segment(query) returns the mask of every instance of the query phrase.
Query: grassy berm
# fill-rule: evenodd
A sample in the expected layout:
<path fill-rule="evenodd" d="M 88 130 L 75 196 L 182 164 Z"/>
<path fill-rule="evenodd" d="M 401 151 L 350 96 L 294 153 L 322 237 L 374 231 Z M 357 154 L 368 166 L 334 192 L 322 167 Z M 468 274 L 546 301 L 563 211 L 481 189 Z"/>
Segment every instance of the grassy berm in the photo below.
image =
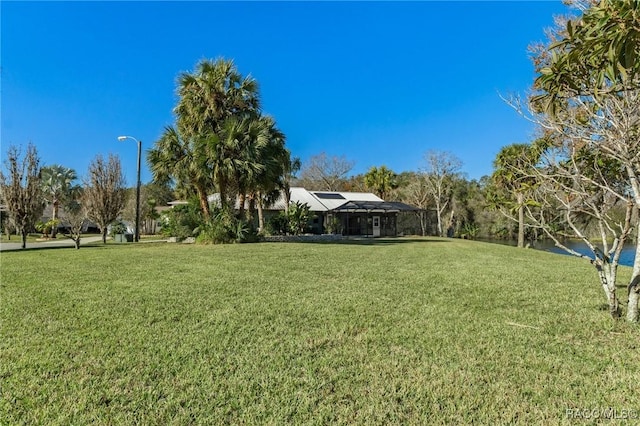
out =
<path fill-rule="evenodd" d="M 330 244 L 274 243 L 215 246 L 157 244 L 121 245 L 2 253 L 0 284 L 0 424 L 97 425 L 277 424 L 565 424 L 602 423 L 607 416 L 632 425 L 640 422 L 640 327 L 610 320 L 593 266 L 577 258 L 471 241 L 430 238 L 365 241 Z M 625 284 L 631 270 L 621 269 L 620 298 L 626 303 Z"/>

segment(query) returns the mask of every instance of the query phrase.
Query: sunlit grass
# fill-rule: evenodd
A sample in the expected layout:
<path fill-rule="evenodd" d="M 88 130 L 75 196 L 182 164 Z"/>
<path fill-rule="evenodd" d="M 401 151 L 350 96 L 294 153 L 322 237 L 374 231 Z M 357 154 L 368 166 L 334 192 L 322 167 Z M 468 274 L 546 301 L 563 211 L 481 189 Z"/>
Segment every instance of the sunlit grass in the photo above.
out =
<path fill-rule="evenodd" d="M 603 301 L 592 266 L 569 257 L 476 242 L 439 239 L 394 240 L 341 244 L 263 244 L 207 246 L 157 244 L 96 246 L 76 249 L 1 253 L 0 424 L 216 424 L 220 423 L 463 424 L 543 424 L 572 423 L 565 410 L 612 407 L 640 412 L 637 395 L 640 374 L 639 327 L 611 321 L 600 307 Z M 622 270 L 623 280 L 629 277 L 629 269 Z"/>

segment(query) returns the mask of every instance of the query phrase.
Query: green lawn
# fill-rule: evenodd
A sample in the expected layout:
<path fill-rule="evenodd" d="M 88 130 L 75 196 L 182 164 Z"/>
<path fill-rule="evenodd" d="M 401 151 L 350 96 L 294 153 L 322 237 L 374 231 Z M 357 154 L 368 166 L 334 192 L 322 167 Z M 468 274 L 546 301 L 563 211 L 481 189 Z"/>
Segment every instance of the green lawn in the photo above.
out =
<path fill-rule="evenodd" d="M 1 233 L 0 236 L 0 242 L 5 243 L 5 242 L 14 243 L 20 243 L 22 240 L 20 235 L 18 235 L 12 234 L 9 239 L 5 233 Z M 39 239 L 41 239 L 42 235 L 43 234 L 40 233 L 36 234 L 28 234 L 27 237 L 27 243 L 30 243 L 35 242 Z"/>
<path fill-rule="evenodd" d="M 0 424 L 127 424 L 170 425 L 236 423 L 245 424 L 470 424 L 579 424 L 567 416 L 567 409 L 615 409 L 618 416 L 640 414 L 640 327 L 610 320 L 592 267 L 581 260 L 542 252 L 476 242 L 435 239 L 378 240 L 374 243 L 317 244 L 270 243 L 216 246 L 168 244 L 112 245 L 71 249 L 1 253 L 0 298 Z M 631 270 L 622 270 L 623 285 Z"/>

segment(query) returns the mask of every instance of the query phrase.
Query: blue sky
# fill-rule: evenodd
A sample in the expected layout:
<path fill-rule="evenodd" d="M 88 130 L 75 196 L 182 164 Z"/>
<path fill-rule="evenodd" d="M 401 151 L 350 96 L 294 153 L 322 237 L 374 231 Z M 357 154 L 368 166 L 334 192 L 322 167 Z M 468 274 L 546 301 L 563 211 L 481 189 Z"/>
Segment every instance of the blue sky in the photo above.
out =
<path fill-rule="evenodd" d="M 286 136 L 292 154 L 304 160 L 323 151 L 355 161 L 354 173 L 362 173 L 372 166 L 385 165 L 397 172 L 419 169 L 426 150 L 449 150 L 463 161 L 463 170 L 470 179 L 491 173 L 493 159 L 503 145 L 531 140 L 533 128 L 499 98 L 499 94 L 526 93 L 534 77 L 526 46 L 544 39 L 544 28 L 552 25 L 554 15 L 567 12 L 561 1 L 512 2 L 160 2 L 1 2 L 1 131 L 2 157 L 9 145 L 36 144 L 44 164 L 61 164 L 75 169 L 82 177 L 95 154 L 115 153 L 121 157 L 129 183 L 135 183 L 136 147 L 133 141 L 117 142 L 117 135 L 133 135 L 148 149 L 174 120 L 175 82 L 179 73 L 193 70 L 199 59 L 223 57 L 233 59 L 242 75 L 251 74 L 260 84 L 263 111 L 273 116 Z M 143 159 L 142 182 L 152 179 Z"/>

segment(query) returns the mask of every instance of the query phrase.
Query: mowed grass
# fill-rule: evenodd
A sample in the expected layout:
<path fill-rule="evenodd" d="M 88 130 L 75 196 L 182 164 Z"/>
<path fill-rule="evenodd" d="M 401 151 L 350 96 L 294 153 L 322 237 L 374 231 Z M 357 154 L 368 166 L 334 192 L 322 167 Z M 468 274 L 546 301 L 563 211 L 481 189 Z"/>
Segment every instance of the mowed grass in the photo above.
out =
<path fill-rule="evenodd" d="M 578 259 L 535 251 L 468 241 L 431 238 L 324 244 L 270 243 L 216 246 L 145 244 L 2 253 L 0 295 L 0 424 L 138 424 L 161 425 L 210 424 L 576 424 L 566 410 L 633 410 L 640 415 L 640 327 L 610 320 L 592 266 Z M 627 279 L 631 270 L 624 268 L 621 284 Z"/>

